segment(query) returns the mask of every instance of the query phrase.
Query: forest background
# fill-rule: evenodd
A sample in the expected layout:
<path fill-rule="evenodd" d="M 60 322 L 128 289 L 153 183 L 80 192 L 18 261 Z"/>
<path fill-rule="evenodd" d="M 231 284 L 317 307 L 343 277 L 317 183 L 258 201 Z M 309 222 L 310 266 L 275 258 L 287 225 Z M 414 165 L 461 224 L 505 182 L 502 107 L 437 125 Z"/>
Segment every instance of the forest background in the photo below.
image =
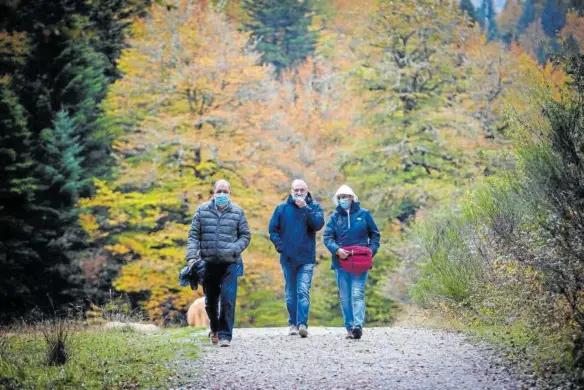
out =
<path fill-rule="evenodd" d="M 524 227 L 525 248 L 511 247 L 498 235 L 502 216 L 488 213 L 507 209 L 510 215 L 529 215 L 544 199 L 526 201 L 526 194 L 543 193 L 542 186 L 521 192 L 519 183 L 538 182 L 528 175 L 537 144 L 556 157 L 566 154 L 547 141 L 560 117 L 547 105 L 560 104 L 564 114 L 577 111 L 565 101 L 580 96 L 577 62 L 564 61 L 584 52 L 584 2 L 577 0 L 438 1 L 324 0 L 53 0 L 49 1 L 1 0 L 0 5 L 0 273 L 1 321 L 6 323 L 32 312 L 76 307 L 86 310 L 109 303 L 125 310 L 139 310 L 149 319 L 163 325 L 182 324 L 189 304 L 203 292 L 178 287 L 177 272 L 184 264 L 186 237 L 194 209 L 209 198 L 213 182 L 223 177 L 232 183 L 232 200 L 245 209 L 252 231 L 252 243 L 244 255 L 246 270 L 240 281 L 236 326 L 281 326 L 286 324 L 283 283 L 278 257 L 268 238 L 267 225 L 274 207 L 286 198 L 292 179 L 303 178 L 328 217 L 333 210 L 331 195 L 343 182 L 352 186 L 381 228 L 382 244 L 367 286 L 367 324 L 390 324 L 402 304 L 412 300 L 427 307 L 438 307 L 468 324 L 518 328 L 508 342 L 534 344 L 532 337 L 559 337 L 537 341 L 534 352 L 560 365 L 581 361 L 583 317 L 581 313 L 581 252 L 571 251 L 576 260 L 561 269 L 571 282 L 550 284 L 550 262 L 565 255 L 555 250 L 559 229 L 546 238 L 534 221 L 513 219 L 514 233 Z M 318 235 L 310 325 L 341 325 L 340 308 L 329 256 Z M 557 253 L 543 265 L 520 255 L 536 249 Z M 522 290 L 517 301 L 501 303 L 513 288 Z M 533 320 L 544 307 L 555 313 L 543 322 Z M 581 172 L 568 169 L 562 168 L 576 182 Z M 522 303 L 535 295 L 541 298 L 527 308 Z M 541 211 L 536 220 L 558 213 Z M 505 206 L 493 201 L 507 199 Z"/>

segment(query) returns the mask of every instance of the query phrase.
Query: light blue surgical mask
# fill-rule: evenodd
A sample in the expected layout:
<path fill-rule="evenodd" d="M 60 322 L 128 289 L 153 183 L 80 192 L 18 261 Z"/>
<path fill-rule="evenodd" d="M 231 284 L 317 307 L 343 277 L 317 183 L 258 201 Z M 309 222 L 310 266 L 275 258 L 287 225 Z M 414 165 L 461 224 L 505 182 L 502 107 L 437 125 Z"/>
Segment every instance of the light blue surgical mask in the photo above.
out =
<path fill-rule="evenodd" d="M 219 193 L 214 196 L 215 202 L 216 205 L 220 207 L 226 206 L 229 202 L 230 198 L 230 195 L 225 193 Z"/>
<path fill-rule="evenodd" d="M 339 200 L 339 205 L 345 210 L 349 209 L 351 203 L 350 199 L 344 198 Z"/>

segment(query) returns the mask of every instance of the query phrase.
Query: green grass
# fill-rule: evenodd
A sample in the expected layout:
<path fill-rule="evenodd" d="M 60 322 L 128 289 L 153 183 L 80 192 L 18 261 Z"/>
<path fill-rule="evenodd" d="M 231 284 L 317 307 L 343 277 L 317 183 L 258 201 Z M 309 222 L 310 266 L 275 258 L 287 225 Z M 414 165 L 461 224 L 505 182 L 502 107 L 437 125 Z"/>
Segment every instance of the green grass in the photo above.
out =
<path fill-rule="evenodd" d="M 71 359 L 62 366 L 51 366 L 46 363 L 46 355 L 47 347 L 43 337 L 36 332 L 18 333 L 2 337 L 4 341 L 0 345 L 0 388 L 49 389 L 152 389 L 165 388 L 189 379 L 189 373 L 177 366 L 176 361 L 193 361 L 198 357 L 197 337 L 193 328 L 181 328 L 177 329 L 164 329 L 157 333 L 143 334 L 130 329 L 93 331 L 85 330 L 77 332 L 72 336 L 69 348 Z"/>

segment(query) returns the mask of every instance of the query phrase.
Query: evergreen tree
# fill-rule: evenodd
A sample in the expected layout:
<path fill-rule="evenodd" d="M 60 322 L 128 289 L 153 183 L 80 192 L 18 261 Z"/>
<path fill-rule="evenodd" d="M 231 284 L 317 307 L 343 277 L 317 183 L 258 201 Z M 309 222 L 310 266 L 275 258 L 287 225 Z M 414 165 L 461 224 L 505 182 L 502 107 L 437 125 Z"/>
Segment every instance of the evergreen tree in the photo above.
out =
<path fill-rule="evenodd" d="M 486 18 L 487 38 L 489 41 L 497 39 L 499 35 L 496 20 L 496 14 L 493 2 L 493 0 L 482 0 L 485 5 L 486 14 Z"/>
<path fill-rule="evenodd" d="M 110 140 L 96 137 L 100 127 L 99 122 L 100 108 L 99 104 L 105 97 L 110 80 L 106 74 L 108 70 L 108 61 L 104 55 L 95 51 L 87 41 L 71 41 L 54 61 L 60 70 L 55 76 L 53 82 L 54 88 L 51 94 L 51 99 L 54 103 L 54 109 L 62 110 L 66 109 L 70 114 L 76 129 L 75 135 L 78 139 L 86 157 L 82 166 L 81 177 L 86 178 L 102 174 L 107 167 L 107 151 Z"/>
<path fill-rule="evenodd" d="M 283 70 L 297 65 L 314 52 L 316 43 L 317 34 L 310 30 L 312 19 L 311 1 L 307 0 L 303 1 L 293 0 L 246 0 L 244 6 L 250 18 L 250 22 L 245 27 L 252 31 L 252 36 L 258 41 L 257 50 L 262 53 L 262 63 L 269 63 L 274 65 L 278 75 Z"/>
<path fill-rule="evenodd" d="M 459 4 L 459 8 L 463 11 L 466 12 L 471 19 L 476 22 L 478 19 L 477 11 L 474 6 L 471 0 L 461 0 Z"/>
<path fill-rule="evenodd" d="M 518 34 L 522 34 L 527 28 L 536 18 L 534 0 L 525 0 L 523 7 L 523 11 L 521 16 L 518 22 L 518 26 L 517 28 Z"/>
<path fill-rule="evenodd" d="M 0 234 L 2 238 L 0 242 L 0 274 L 2 278 L 0 285 L 0 319 L 20 309 L 30 296 L 30 290 L 35 286 L 28 286 L 27 275 L 23 275 L 25 270 L 38 261 L 39 257 L 30 247 L 29 240 L 34 233 L 34 228 L 30 223 L 33 216 L 30 206 L 38 184 L 33 175 L 33 162 L 30 155 L 30 133 L 27 128 L 26 115 L 16 96 L 5 84 L 0 87 Z"/>
<path fill-rule="evenodd" d="M 125 45 L 125 37 L 127 29 L 131 22 L 131 15 L 142 12 L 147 2 L 134 2 L 131 7 L 128 0 L 100 0 L 94 2 L 89 14 L 89 23 L 96 32 L 95 36 L 91 38 L 91 43 L 97 52 L 104 54 L 107 59 L 105 65 L 105 74 L 113 81 L 121 76 L 116 67 L 116 63 Z"/>
<path fill-rule="evenodd" d="M 569 8 L 574 10 L 580 14 L 578 15 L 584 16 L 584 0 L 571 0 L 569 4 Z"/>
<path fill-rule="evenodd" d="M 79 137 L 74 135 L 77 133 L 75 124 L 66 111 L 63 110 L 57 113 L 53 129 L 45 129 L 41 134 L 42 147 L 45 153 L 45 163 L 39 169 L 47 190 L 59 195 L 53 199 L 58 202 L 50 206 L 61 209 L 67 209 L 74 206 L 79 197 L 80 190 L 83 184 L 82 172 L 82 168 L 81 164 L 83 159 L 80 155 L 83 149 L 79 144 Z"/>
<path fill-rule="evenodd" d="M 556 0 L 547 0 L 541 16 L 541 21 L 544 32 L 549 36 L 555 38 L 557 32 L 561 30 L 564 26 L 566 22 L 566 15 L 565 11 L 561 8 Z"/>
<path fill-rule="evenodd" d="M 28 310 L 31 304 L 49 308 L 48 295 L 57 307 L 71 299 L 66 293 L 72 286 L 70 276 L 78 270 L 72 261 L 71 250 L 80 248 L 79 235 L 70 233 L 77 228 L 75 202 L 79 196 L 89 195 L 86 178 L 107 172 L 109 140 L 98 136 L 99 130 L 100 102 L 104 98 L 108 84 L 117 77 L 116 61 L 124 44 L 124 35 L 130 18 L 134 12 L 143 10 L 148 1 L 132 0 L 57 0 L 43 1 L 21 0 L 17 2 L 0 2 L 0 25 L 3 54 L 0 64 L 1 95 L 0 100 L 0 177 L 0 235 L 0 271 L 5 277 L 0 288 L 1 312 L 7 317 Z"/>
<path fill-rule="evenodd" d="M 488 40 L 490 41 L 498 38 L 498 30 L 496 22 L 496 15 L 494 7 L 492 0 L 482 0 L 477 12 L 477 16 L 479 19 L 479 23 L 483 31 L 485 31 Z"/>

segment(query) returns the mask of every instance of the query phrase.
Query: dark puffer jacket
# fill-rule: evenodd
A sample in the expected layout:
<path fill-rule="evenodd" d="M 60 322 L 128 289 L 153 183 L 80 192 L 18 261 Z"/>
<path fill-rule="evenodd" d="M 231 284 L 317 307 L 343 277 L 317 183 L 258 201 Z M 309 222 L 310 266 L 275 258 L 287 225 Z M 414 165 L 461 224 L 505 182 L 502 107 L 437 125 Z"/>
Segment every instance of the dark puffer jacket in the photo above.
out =
<path fill-rule="evenodd" d="M 242 261 L 241 254 L 250 243 L 251 236 L 246 217 L 243 210 L 235 204 L 231 203 L 222 211 L 217 210 L 214 199 L 198 207 L 195 213 L 188 236 L 186 259 L 196 259 L 200 249 L 200 257 L 204 260 L 211 263 L 238 263 Z"/>

